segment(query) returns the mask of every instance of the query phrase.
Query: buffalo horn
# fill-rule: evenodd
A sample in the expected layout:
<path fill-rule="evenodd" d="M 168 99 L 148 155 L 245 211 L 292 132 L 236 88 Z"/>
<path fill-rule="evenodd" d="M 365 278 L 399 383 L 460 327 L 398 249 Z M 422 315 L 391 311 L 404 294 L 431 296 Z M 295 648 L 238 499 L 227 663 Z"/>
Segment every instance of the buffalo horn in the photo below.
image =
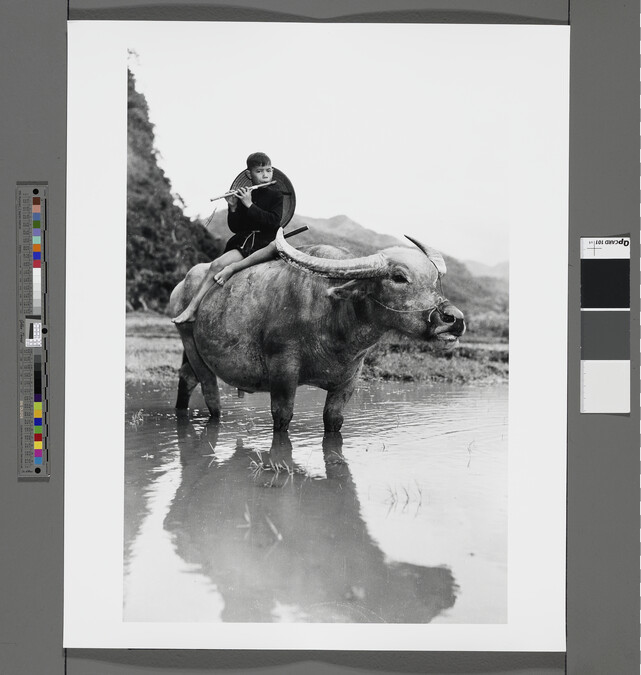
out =
<path fill-rule="evenodd" d="M 417 240 L 407 235 L 404 236 L 419 248 L 433 263 L 438 270 L 439 274 L 444 275 L 446 272 L 446 265 L 441 253 L 434 249 L 423 244 Z"/>
<path fill-rule="evenodd" d="M 312 256 L 300 251 L 288 244 L 284 237 L 282 228 L 279 228 L 275 240 L 276 247 L 280 257 L 290 264 L 301 269 L 329 278 L 351 279 L 381 277 L 387 274 L 388 261 L 385 255 L 381 253 L 359 258 L 345 259 L 329 259 Z"/>

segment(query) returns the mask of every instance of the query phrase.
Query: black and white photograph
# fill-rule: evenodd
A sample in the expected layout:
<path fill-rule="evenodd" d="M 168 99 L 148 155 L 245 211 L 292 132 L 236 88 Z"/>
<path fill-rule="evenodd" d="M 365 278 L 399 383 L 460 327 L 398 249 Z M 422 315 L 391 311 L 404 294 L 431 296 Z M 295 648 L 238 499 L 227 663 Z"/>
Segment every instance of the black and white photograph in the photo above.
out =
<path fill-rule="evenodd" d="M 67 398 L 95 411 L 92 438 L 109 449 L 111 461 L 89 481 L 85 473 L 87 427 L 68 429 L 67 504 L 89 499 L 99 506 L 89 521 L 68 507 L 66 539 L 68 577 L 65 627 L 67 646 L 361 649 L 554 649 L 563 644 L 565 516 L 565 294 L 553 292 L 564 280 L 567 231 L 567 117 L 569 32 L 562 27 L 379 24 L 111 23 L 99 37 L 94 26 L 70 24 L 70 136 L 67 331 Z M 105 374 L 98 399 L 80 385 L 88 356 L 78 329 L 88 306 L 101 309 L 106 322 L 92 357 Z M 106 571 L 89 623 L 83 597 L 92 582 L 87 569 Z M 103 166 L 100 186 L 82 172 L 90 156 Z M 87 274 L 102 277 L 96 293 L 79 281 Z M 98 215 L 97 197 L 113 204 Z"/>

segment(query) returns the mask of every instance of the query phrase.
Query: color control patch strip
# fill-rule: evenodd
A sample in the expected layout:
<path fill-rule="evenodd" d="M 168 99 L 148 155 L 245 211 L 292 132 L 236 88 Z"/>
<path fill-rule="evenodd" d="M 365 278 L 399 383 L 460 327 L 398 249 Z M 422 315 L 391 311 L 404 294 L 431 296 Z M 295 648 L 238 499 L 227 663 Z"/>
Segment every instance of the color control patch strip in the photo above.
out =
<path fill-rule="evenodd" d="M 33 182 L 26 183 L 18 182 L 16 189 L 18 313 L 18 377 L 19 411 L 18 478 L 50 478 L 49 450 L 47 440 L 47 323 L 46 309 L 47 273 L 45 255 L 48 188 L 47 183 Z"/>
<path fill-rule="evenodd" d="M 630 377 L 630 236 L 615 237 L 581 237 L 581 413 L 630 413 Z"/>

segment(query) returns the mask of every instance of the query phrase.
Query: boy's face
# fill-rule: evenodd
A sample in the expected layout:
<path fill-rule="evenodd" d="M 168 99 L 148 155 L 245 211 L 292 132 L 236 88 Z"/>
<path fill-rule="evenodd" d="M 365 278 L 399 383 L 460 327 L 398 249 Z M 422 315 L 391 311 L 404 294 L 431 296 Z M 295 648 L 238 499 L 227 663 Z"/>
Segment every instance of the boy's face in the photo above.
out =
<path fill-rule="evenodd" d="M 272 165 L 268 164 L 266 165 L 262 165 L 258 167 L 254 167 L 248 170 L 249 176 L 251 180 L 253 185 L 268 183 L 273 180 L 273 170 Z"/>

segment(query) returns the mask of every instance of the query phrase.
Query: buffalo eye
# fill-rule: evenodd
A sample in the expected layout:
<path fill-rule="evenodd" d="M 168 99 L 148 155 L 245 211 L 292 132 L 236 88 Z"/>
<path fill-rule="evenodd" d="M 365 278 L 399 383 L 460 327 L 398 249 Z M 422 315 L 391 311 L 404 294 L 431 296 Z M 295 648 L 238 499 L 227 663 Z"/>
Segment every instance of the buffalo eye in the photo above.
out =
<path fill-rule="evenodd" d="M 391 277 L 392 281 L 396 282 L 397 283 L 409 283 L 409 280 L 406 275 L 401 272 L 394 272 Z"/>

